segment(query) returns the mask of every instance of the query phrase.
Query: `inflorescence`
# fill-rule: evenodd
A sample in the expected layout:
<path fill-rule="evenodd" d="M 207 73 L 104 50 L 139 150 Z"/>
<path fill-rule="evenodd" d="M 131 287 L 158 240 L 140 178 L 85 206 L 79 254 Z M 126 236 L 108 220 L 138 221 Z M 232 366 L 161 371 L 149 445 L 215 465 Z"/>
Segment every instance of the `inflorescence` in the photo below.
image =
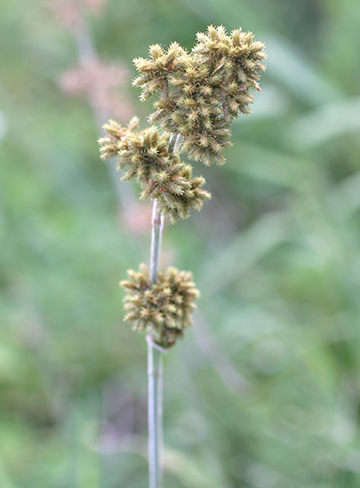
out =
<path fill-rule="evenodd" d="M 231 127 L 233 120 L 241 114 L 249 114 L 254 92 L 259 89 L 260 74 L 265 68 L 262 62 L 266 56 L 263 43 L 255 41 L 252 32 L 244 33 L 239 29 L 227 34 L 223 26 L 217 27 L 209 26 L 207 33 L 198 33 L 196 45 L 189 53 L 175 42 L 166 50 L 156 44 L 149 47 L 150 59 L 138 58 L 133 61 L 140 75 L 134 81 L 134 85 L 141 88 L 140 100 L 145 101 L 155 95 L 154 110 L 149 119 L 152 123 L 158 122 L 163 132 L 159 131 L 154 125 L 141 131 L 135 116 L 125 128 L 111 119 L 104 127 L 108 135 L 99 141 L 101 157 L 105 159 L 117 157 L 117 168 L 123 172 L 122 180 L 136 179 L 141 187 L 140 199 L 157 200 L 158 212 L 168 214 L 172 222 L 189 217 L 191 209 L 199 210 L 210 195 L 204 188 L 205 178 L 192 176 L 192 167 L 180 161 L 177 151 L 185 151 L 189 157 L 208 165 L 213 162 L 224 164 L 223 149 L 230 145 Z M 191 273 L 182 272 L 170 267 L 165 274 L 158 273 L 156 282 L 152 285 L 146 265 L 142 265 L 139 272 L 129 271 L 129 280 L 120 283 L 128 293 L 125 299 L 127 313 L 125 320 L 134 323 L 133 329 L 150 333 L 153 341 L 165 348 L 172 346 L 176 340 L 191 323 L 190 319 L 195 300 L 199 294 L 194 285 Z"/>
<path fill-rule="evenodd" d="M 128 269 L 129 280 L 120 282 L 122 286 L 128 293 L 125 299 L 125 308 L 128 313 L 123 320 L 134 323 L 133 329 L 149 333 L 157 344 L 165 348 L 171 347 L 179 337 L 183 336 L 184 329 L 191 325 L 191 313 L 195 307 L 194 301 L 199 295 L 190 272 L 180 271 L 173 267 L 167 269 L 166 273 L 158 272 L 156 283 L 152 285 L 147 266 L 141 264 L 139 273 Z"/>
<path fill-rule="evenodd" d="M 128 180 L 135 178 L 140 184 L 142 189 L 140 199 L 157 199 L 159 211 L 169 215 L 172 222 L 176 221 L 179 217 L 183 219 L 188 217 L 191 209 L 200 210 L 205 200 L 210 199 L 210 193 L 202 189 L 205 182 L 204 177 L 193 177 L 191 165 L 180 162 L 179 156 L 169 149 L 170 133 L 160 134 L 154 125 L 143 131 L 138 130 L 139 121 L 135 116 L 126 128 L 121 127 L 117 122 L 111 120 L 103 127 L 110 136 L 100 140 L 101 148 L 101 154 L 104 159 L 118 155 L 118 170 L 126 170 L 121 179 Z"/>
<path fill-rule="evenodd" d="M 150 59 L 137 58 L 133 61 L 140 74 L 134 81 L 134 85 L 142 88 L 141 100 L 146 100 L 155 94 L 158 98 L 154 104 L 156 111 L 151 115 L 150 120 L 159 123 L 166 131 L 178 133 L 182 136 L 182 148 L 192 159 L 203 161 L 207 166 L 214 162 L 222 165 L 225 161 L 222 152 L 223 148 L 230 145 L 230 127 L 234 119 L 241 113 L 250 114 L 250 105 L 254 99 L 251 91 L 260 90 L 258 83 L 261 71 L 265 69 L 262 60 L 266 57 L 263 43 L 255 41 L 252 32 L 244 33 L 236 29 L 228 36 L 223 26 L 217 28 L 210 26 L 206 34 L 197 33 L 197 41 L 190 54 L 176 43 L 171 44 L 167 51 L 157 44 L 150 47 Z"/>

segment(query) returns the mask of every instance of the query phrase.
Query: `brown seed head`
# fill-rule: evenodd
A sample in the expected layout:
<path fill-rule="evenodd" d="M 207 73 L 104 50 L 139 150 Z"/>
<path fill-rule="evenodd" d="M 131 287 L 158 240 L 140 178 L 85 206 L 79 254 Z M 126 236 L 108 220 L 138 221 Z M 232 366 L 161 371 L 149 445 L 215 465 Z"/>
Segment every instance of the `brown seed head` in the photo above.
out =
<path fill-rule="evenodd" d="M 173 267 L 167 269 L 166 273 L 159 272 L 156 283 L 152 285 L 147 266 L 141 264 L 139 273 L 129 269 L 128 274 L 129 280 L 119 283 L 128 292 L 124 300 L 127 313 L 124 320 L 133 323 L 133 329 L 151 334 L 154 341 L 161 346 L 166 348 L 172 346 L 178 338 L 183 336 L 184 329 L 192 325 L 191 316 L 192 312 L 195 307 L 194 301 L 199 297 L 199 293 L 194 284 L 192 274 L 188 272 L 180 271 Z"/>

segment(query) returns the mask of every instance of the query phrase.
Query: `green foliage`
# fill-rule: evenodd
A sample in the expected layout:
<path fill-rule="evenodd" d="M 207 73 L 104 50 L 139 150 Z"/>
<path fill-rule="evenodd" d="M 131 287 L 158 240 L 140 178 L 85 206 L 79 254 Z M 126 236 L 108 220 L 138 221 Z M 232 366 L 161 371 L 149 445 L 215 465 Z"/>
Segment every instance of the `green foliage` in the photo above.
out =
<path fill-rule="evenodd" d="M 164 270 L 171 262 L 179 269 L 191 269 L 201 293 L 193 326 L 165 359 L 165 487 L 170 488 L 356 488 L 360 487 L 359 379 L 360 213 L 359 78 L 360 15 L 357 1 L 213 0 L 110 1 L 103 17 L 91 20 L 95 41 L 104 58 L 122 59 L 130 68 L 133 56 L 147 56 L 148 45 L 158 42 L 167 47 L 174 38 L 190 52 L 195 33 L 212 23 L 252 31 L 267 44 L 267 69 L 261 80 L 262 93 L 256 96 L 251 117 L 239 117 L 232 126 L 234 146 L 223 151 L 228 163 L 221 168 L 207 168 L 206 180 L 213 197 L 198 215 L 167 228 L 163 243 Z M 76 53 L 72 38 L 36 0 L 0 0 L 1 71 L 0 76 L 0 475 L 0 488 L 137 488 L 146 486 L 146 361 L 143 338 L 123 323 L 118 278 L 148 259 L 148 228 L 144 234 L 136 213 L 119 215 L 104 163 L 100 164 L 92 111 L 85 100 L 66 98 L 55 83 L 61 71 L 76 63 Z M 144 120 L 152 106 L 140 103 L 134 110 Z M 137 103 L 136 91 L 129 88 L 127 97 Z M 130 214 L 132 227 L 125 225 Z"/>
<path fill-rule="evenodd" d="M 127 314 L 123 320 L 134 323 L 133 329 L 150 333 L 154 341 L 161 346 L 167 348 L 173 346 L 178 338 L 183 337 L 184 329 L 192 325 L 191 315 L 195 307 L 194 302 L 199 296 L 199 292 L 195 287 L 191 272 L 178 271 L 175 267 L 169 267 L 165 274 L 159 271 L 156 282 L 152 285 L 147 266 L 140 264 L 140 271 L 135 273 L 132 269 L 128 271 L 129 281 L 121 281 L 121 286 L 129 293 L 125 298 L 125 307 Z"/>

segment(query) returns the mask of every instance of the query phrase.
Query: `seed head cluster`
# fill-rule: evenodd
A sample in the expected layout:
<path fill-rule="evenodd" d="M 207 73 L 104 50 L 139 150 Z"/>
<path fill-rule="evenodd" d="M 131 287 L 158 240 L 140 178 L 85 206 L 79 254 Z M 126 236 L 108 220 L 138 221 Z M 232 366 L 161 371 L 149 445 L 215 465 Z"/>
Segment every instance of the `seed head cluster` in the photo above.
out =
<path fill-rule="evenodd" d="M 157 109 L 150 117 L 151 122 L 159 122 L 164 129 L 170 132 L 180 133 L 182 137 L 182 150 L 186 151 L 191 158 L 202 161 L 208 166 L 213 162 L 220 164 L 226 162 L 221 151 L 230 144 L 230 127 L 234 119 L 240 114 L 250 114 L 250 105 L 254 102 L 253 91 L 260 90 L 258 82 L 261 73 L 265 68 L 261 61 L 266 57 L 263 43 L 255 41 L 252 32 L 244 33 L 236 29 L 228 36 L 223 26 L 217 28 L 210 26 L 207 33 L 197 33 L 197 42 L 189 54 L 175 42 L 166 51 L 158 45 L 150 46 L 150 59 L 137 58 L 133 61 L 140 75 L 134 80 L 134 85 L 142 88 L 141 100 L 146 100 L 153 95 L 158 96 L 153 106 Z"/>
<path fill-rule="evenodd" d="M 199 210 L 211 194 L 203 189 L 205 178 L 193 176 L 191 166 L 180 161 L 178 154 L 180 150 L 185 151 L 189 157 L 208 166 L 212 163 L 225 164 L 223 149 L 230 145 L 231 127 L 233 120 L 241 114 L 249 114 L 254 92 L 259 89 L 260 74 L 265 68 L 262 62 L 266 56 L 263 44 L 254 40 L 253 34 L 234 30 L 228 35 L 223 25 L 217 28 L 210 26 L 206 33 L 198 33 L 194 47 L 189 53 L 174 41 L 167 50 L 156 44 L 149 47 L 149 59 L 136 58 L 134 62 L 139 74 L 133 84 L 141 89 L 140 100 L 145 101 L 154 96 L 154 111 L 150 116 L 150 121 L 159 125 L 162 132 L 154 125 L 144 130 L 139 130 L 139 121 L 135 116 L 125 128 L 112 119 L 104 126 L 107 136 L 99 140 L 101 157 L 105 159 L 117 157 L 117 169 L 123 172 L 122 180 L 136 179 L 141 187 L 140 199 L 156 200 L 159 213 L 169 214 L 171 222 L 189 217 L 191 209 Z M 191 273 L 181 272 L 171 267 L 164 273 L 159 272 L 155 284 L 151 281 L 147 267 L 141 264 L 139 272 L 128 270 L 129 280 L 120 283 L 127 292 L 125 306 L 127 313 L 125 320 L 132 323 L 135 330 L 148 332 L 154 342 L 165 348 L 172 346 L 191 323 L 191 314 L 195 306 L 194 301 L 200 294 L 195 287 Z"/>
<path fill-rule="evenodd" d="M 191 313 L 195 307 L 194 302 L 198 297 L 199 293 L 194 284 L 192 274 L 188 272 L 180 271 L 173 267 L 167 269 L 166 273 L 158 272 L 156 283 L 152 284 L 150 278 L 147 266 L 141 264 L 138 273 L 132 270 L 128 271 L 129 280 L 121 282 L 121 286 L 128 292 L 124 300 L 127 313 L 124 320 L 133 323 L 133 329 L 151 334 L 154 342 L 165 348 L 173 346 L 178 338 L 183 336 L 184 329 L 191 325 Z"/>
<path fill-rule="evenodd" d="M 138 119 L 134 117 L 126 128 L 111 120 L 104 127 L 109 136 L 100 140 L 100 147 L 101 156 L 105 159 L 114 156 L 118 156 L 118 170 L 125 170 L 122 177 L 123 181 L 135 178 L 140 184 L 142 189 L 140 199 L 157 199 L 159 211 L 170 216 L 171 221 L 175 222 L 178 218 L 188 218 L 191 209 L 200 210 L 205 200 L 210 199 L 210 194 L 202 188 L 205 182 L 204 177 L 192 177 L 192 166 L 180 161 L 179 156 L 170 149 L 170 133 L 160 134 L 157 128 L 153 126 L 140 132 Z"/>

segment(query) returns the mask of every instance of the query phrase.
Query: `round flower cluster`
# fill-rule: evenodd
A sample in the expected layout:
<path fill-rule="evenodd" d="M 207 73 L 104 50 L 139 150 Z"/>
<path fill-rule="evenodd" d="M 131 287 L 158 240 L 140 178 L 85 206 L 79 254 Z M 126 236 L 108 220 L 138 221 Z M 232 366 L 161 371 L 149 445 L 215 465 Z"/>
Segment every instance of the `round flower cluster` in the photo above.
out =
<path fill-rule="evenodd" d="M 258 83 L 261 71 L 265 69 L 262 61 L 266 56 L 263 43 L 255 41 L 252 32 L 244 33 L 236 29 L 228 36 L 223 26 L 216 28 L 210 25 L 207 34 L 197 33 L 197 42 L 189 54 L 176 43 L 171 44 L 167 51 L 156 45 L 150 47 L 150 59 L 137 58 L 133 61 L 140 74 L 134 81 L 134 85 L 142 88 L 141 100 L 145 100 L 156 93 L 155 111 L 150 118 L 153 122 L 158 121 L 164 129 L 173 133 L 179 133 L 182 137 L 182 148 L 195 160 L 200 160 L 209 166 L 213 161 L 222 164 L 226 161 L 222 154 L 223 148 L 230 145 L 230 127 L 234 119 L 241 113 L 250 114 L 250 105 L 254 100 L 252 92 L 260 89 Z"/>
<path fill-rule="evenodd" d="M 210 199 L 210 194 L 202 188 L 205 182 L 204 177 L 192 177 L 192 166 L 180 162 L 179 156 L 170 149 L 170 137 L 168 133 L 160 134 L 154 125 L 143 131 L 139 131 L 139 121 L 135 116 L 125 129 L 112 119 L 104 128 L 110 136 L 100 139 L 100 151 L 103 159 L 118 156 L 118 170 L 126 170 L 121 179 L 128 180 L 134 178 L 140 183 L 142 190 L 140 199 L 157 199 L 159 211 L 169 215 L 173 223 L 179 218 L 188 218 L 191 209 L 200 210 L 205 200 Z"/>
<path fill-rule="evenodd" d="M 127 313 L 124 320 L 133 323 L 133 329 L 151 334 L 153 341 L 162 347 L 167 348 L 172 346 L 178 338 L 183 336 L 184 329 L 191 325 L 191 313 L 195 307 L 194 301 L 199 297 L 199 293 L 194 284 L 192 274 L 188 272 L 180 271 L 173 267 L 167 269 L 166 273 L 158 272 L 156 283 L 152 285 L 147 266 L 141 264 L 139 273 L 132 270 L 128 271 L 129 280 L 119 283 L 128 293 L 124 300 Z"/>

